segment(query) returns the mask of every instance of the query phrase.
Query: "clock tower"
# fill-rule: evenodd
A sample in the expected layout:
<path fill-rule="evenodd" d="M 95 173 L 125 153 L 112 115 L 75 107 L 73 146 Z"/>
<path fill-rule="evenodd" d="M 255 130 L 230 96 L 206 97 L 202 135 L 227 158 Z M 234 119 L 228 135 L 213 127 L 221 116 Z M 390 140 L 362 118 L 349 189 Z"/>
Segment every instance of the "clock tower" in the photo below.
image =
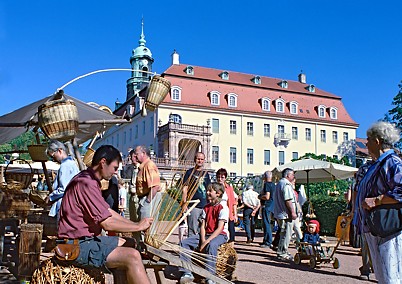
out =
<path fill-rule="evenodd" d="M 150 72 L 152 71 L 152 65 L 154 61 L 151 51 L 145 46 L 144 24 L 142 20 L 142 28 L 138 47 L 132 50 L 132 55 L 130 58 L 131 69 L 136 70 L 131 73 L 131 77 L 127 81 L 127 100 L 134 96 L 150 82 L 151 74 L 146 73 L 137 71 L 140 70 Z"/>

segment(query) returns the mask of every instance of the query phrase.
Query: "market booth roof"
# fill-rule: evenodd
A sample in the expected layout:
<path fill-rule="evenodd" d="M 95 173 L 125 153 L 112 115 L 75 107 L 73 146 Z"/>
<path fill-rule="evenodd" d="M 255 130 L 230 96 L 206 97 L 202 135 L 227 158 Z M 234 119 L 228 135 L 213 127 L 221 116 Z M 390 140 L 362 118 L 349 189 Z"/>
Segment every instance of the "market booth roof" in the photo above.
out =
<path fill-rule="evenodd" d="M 25 106 L 10 113 L 0 116 L 0 144 L 3 144 L 17 137 L 31 128 L 38 122 L 38 107 L 44 103 L 53 99 L 57 95 L 52 95 Z M 68 95 L 64 94 L 64 97 L 75 102 L 78 111 L 79 119 L 79 129 L 76 138 L 78 143 L 84 142 L 92 138 L 96 132 L 101 133 L 114 124 L 109 123 L 111 121 L 116 119 L 116 124 L 121 122 L 121 118 L 102 110 L 92 106 L 82 101 Z M 98 124 L 94 122 L 98 120 Z M 107 123 L 104 121 L 110 121 Z M 84 123 L 86 122 L 92 122 L 90 123 Z"/>

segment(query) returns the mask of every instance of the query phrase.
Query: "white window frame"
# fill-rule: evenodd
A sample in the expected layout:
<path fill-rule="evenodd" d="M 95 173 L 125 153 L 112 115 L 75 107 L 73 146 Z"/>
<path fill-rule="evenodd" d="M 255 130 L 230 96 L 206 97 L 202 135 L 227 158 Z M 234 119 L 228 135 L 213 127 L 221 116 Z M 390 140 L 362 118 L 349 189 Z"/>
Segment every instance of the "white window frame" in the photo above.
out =
<path fill-rule="evenodd" d="M 238 95 L 234 93 L 229 93 L 227 96 L 227 100 L 229 108 L 230 107 L 237 107 L 237 99 Z"/>
<path fill-rule="evenodd" d="M 310 92 L 314 93 L 316 89 L 315 86 L 316 85 L 311 84 L 307 86 L 306 89 Z"/>
<path fill-rule="evenodd" d="M 264 130 L 264 137 L 270 137 L 270 131 L 271 129 L 270 124 L 264 124 L 263 128 L 264 126 L 263 132 Z"/>
<path fill-rule="evenodd" d="M 270 99 L 266 97 L 265 97 L 261 99 L 261 107 L 263 111 L 270 111 L 271 99 Z"/>
<path fill-rule="evenodd" d="M 211 91 L 210 93 L 210 97 L 211 105 L 219 106 L 220 104 L 220 97 L 221 93 L 217 91 Z M 215 100 L 216 98 L 216 102 Z"/>
<path fill-rule="evenodd" d="M 230 159 L 230 163 L 232 164 L 236 164 L 237 162 L 237 148 L 235 147 L 230 147 L 230 156 L 229 154 Z"/>
<path fill-rule="evenodd" d="M 298 114 L 298 103 L 295 101 L 291 101 L 293 102 L 290 102 L 289 107 L 291 115 L 292 114 Z"/>
<path fill-rule="evenodd" d="M 229 72 L 228 71 L 224 71 L 218 76 L 222 77 L 220 78 L 224 80 L 229 80 Z"/>
<path fill-rule="evenodd" d="M 257 85 L 261 84 L 261 77 L 258 75 L 256 75 L 253 79 L 254 84 L 259 84 Z"/>
<path fill-rule="evenodd" d="M 305 140 L 308 141 L 312 141 L 311 132 L 311 128 L 305 128 Z"/>
<path fill-rule="evenodd" d="M 326 130 L 320 130 L 320 140 L 322 143 L 326 143 Z"/>
<path fill-rule="evenodd" d="M 326 107 L 323 105 L 319 105 L 318 108 L 318 116 L 322 118 L 325 118 L 326 117 L 325 113 Z"/>
<path fill-rule="evenodd" d="M 349 136 L 348 132 L 344 132 L 343 135 L 343 140 L 344 142 L 349 141 Z"/>
<path fill-rule="evenodd" d="M 253 136 L 254 134 L 254 123 L 252 122 L 248 122 L 246 123 L 247 131 L 247 135 L 249 136 Z"/>
<path fill-rule="evenodd" d="M 333 119 L 338 119 L 337 114 L 337 108 L 335 107 L 330 107 L 330 118 Z"/>
<path fill-rule="evenodd" d="M 171 89 L 171 95 L 172 93 L 171 97 L 173 101 L 181 101 L 181 94 L 182 88 L 178 86 L 173 86 Z M 174 93 L 177 92 L 177 94 Z"/>
<path fill-rule="evenodd" d="M 288 81 L 284 80 L 283 80 L 279 82 L 279 86 L 282 88 L 283 88 L 287 89 L 288 87 Z"/>
<path fill-rule="evenodd" d="M 285 112 L 285 101 L 281 98 L 277 99 L 275 102 L 276 108 L 276 112 L 283 113 Z"/>
<path fill-rule="evenodd" d="M 264 165 L 270 165 L 271 155 L 270 150 L 268 149 L 264 149 Z M 268 160 L 267 157 L 267 156 L 268 156 Z M 267 154 L 269 155 L 265 155 Z"/>
<path fill-rule="evenodd" d="M 219 146 L 212 146 L 212 162 L 219 162 Z"/>
<path fill-rule="evenodd" d="M 218 134 L 220 131 L 220 124 L 219 119 L 213 118 L 211 124 L 212 122 L 212 126 L 211 129 L 212 133 Z M 216 124 L 216 125 L 213 124 L 217 123 Z M 216 127 L 217 125 L 217 129 Z"/>
<path fill-rule="evenodd" d="M 236 135 L 237 133 L 237 124 L 236 120 L 230 120 L 230 134 Z"/>
<path fill-rule="evenodd" d="M 186 74 L 190 75 L 194 75 L 194 67 L 190 65 L 186 67 L 185 70 Z"/>
<path fill-rule="evenodd" d="M 332 137 L 333 143 L 338 144 L 338 132 L 337 131 L 333 131 L 332 133 Z"/>
<path fill-rule="evenodd" d="M 247 148 L 247 164 L 252 165 L 254 164 L 254 149 L 251 148 Z"/>
<path fill-rule="evenodd" d="M 292 140 L 298 140 L 298 127 L 292 127 Z"/>

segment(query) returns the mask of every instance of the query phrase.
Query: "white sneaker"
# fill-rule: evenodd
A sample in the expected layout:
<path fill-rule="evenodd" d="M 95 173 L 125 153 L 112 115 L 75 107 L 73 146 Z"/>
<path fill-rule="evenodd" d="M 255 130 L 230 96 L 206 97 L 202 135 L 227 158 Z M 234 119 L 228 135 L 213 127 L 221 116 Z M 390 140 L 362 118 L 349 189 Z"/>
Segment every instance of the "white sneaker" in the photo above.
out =
<path fill-rule="evenodd" d="M 180 279 L 180 284 L 184 284 L 193 282 L 194 278 L 194 276 L 190 273 L 184 273 Z"/>

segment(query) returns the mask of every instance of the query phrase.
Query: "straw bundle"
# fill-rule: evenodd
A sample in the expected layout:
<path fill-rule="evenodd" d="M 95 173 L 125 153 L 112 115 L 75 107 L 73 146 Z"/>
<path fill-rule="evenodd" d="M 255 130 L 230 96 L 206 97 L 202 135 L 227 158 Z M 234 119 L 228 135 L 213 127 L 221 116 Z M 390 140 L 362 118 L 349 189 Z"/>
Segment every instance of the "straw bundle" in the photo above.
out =
<path fill-rule="evenodd" d="M 92 268 L 85 269 L 76 267 L 71 265 L 64 266 L 52 259 L 48 259 L 43 261 L 33 274 L 31 282 L 34 284 L 58 284 L 65 283 L 88 284 L 101 284 L 105 283 L 105 278 L 104 274 L 100 269 Z"/>

